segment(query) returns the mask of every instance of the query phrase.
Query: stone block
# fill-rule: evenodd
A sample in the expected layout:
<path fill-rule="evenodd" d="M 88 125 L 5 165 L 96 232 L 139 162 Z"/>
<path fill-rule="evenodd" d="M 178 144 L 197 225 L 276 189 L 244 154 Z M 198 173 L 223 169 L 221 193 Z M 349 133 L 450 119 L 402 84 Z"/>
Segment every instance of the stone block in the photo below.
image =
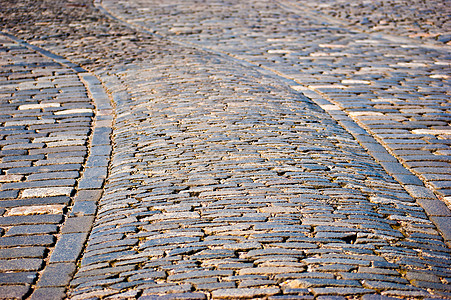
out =
<path fill-rule="evenodd" d="M 37 283 L 37 287 L 66 287 L 69 283 L 76 268 L 74 263 L 49 263 L 45 268 Z"/>
<path fill-rule="evenodd" d="M 61 233 L 65 234 L 70 233 L 75 233 L 84 232 L 88 233 L 90 231 L 92 224 L 94 220 L 94 216 L 81 216 L 77 217 L 71 217 L 67 218 L 62 228 Z"/>
<path fill-rule="evenodd" d="M 50 263 L 75 262 L 78 258 L 82 250 L 87 237 L 87 233 L 69 233 L 65 234 L 62 234 L 55 246 L 55 248 L 52 254 L 50 259 Z"/>

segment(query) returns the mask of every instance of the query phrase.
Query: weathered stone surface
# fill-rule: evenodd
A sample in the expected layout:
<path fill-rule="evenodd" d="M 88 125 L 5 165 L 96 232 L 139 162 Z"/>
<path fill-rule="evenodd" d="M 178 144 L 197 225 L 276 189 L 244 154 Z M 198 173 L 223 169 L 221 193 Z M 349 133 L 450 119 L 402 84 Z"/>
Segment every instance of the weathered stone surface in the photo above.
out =
<path fill-rule="evenodd" d="M 1 15 L 6 30 L 30 43 L 22 43 L 6 36 L 1 36 L 0 89 L 2 107 L 0 136 L 1 176 L 0 197 L 1 250 L 11 250 L 11 254 L 2 254 L 2 263 L 18 260 L 19 247 L 39 247 L 40 251 L 23 251 L 25 260 L 43 260 L 42 247 L 54 247 L 56 226 L 66 220 L 42 278 L 46 288 L 37 288 L 31 298 L 61 294 L 89 234 L 85 252 L 67 294 L 72 299 L 138 297 L 168 299 L 206 298 L 333 299 L 386 296 L 413 298 L 446 295 L 450 262 L 447 225 L 449 213 L 440 201 L 450 196 L 448 74 L 449 49 L 441 41 L 447 37 L 429 28 L 428 33 L 438 35 L 429 43 L 385 35 L 392 18 L 378 19 L 378 15 L 357 17 L 354 13 L 367 11 L 369 3 L 341 3 L 337 1 L 205 1 L 194 4 L 184 1 L 105 0 L 92 3 L 85 1 L 5 1 Z M 11 297 L 19 297 L 26 278 L 19 276 L 11 283 Z M 374 13 L 403 7 L 372 1 Z M 55 262 L 68 268 L 60 280 L 53 276 Z M 348 13 L 347 20 L 334 20 L 325 14 L 339 16 Z M 403 22 L 422 19 L 409 12 Z M 428 269 L 424 280 L 414 275 Z M 412 12 L 423 5 L 414 0 Z M 402 25 L 393 32 L 406 35 Z M 372 24 L 366 32 L 358 28 Z"/>
<path fill-rule="evenodd" d="M 76 267 L 74 263 L 54 263 L 46 266 L 46 267 L 37 284 L 38 287 L 64 287 L 68 286 Z"/>
<path fill-rule="evenodd" d="M 78 258 L 80 254 L 86 240 L 87 233 L 68 233 L 61 235 L 61 236 L 56 245 L 54 250 L 51 255 L 50 262 L 55 263 L 70 262 L 74 263 Z"/>
<path fill-rule="evenodd" d="M 29 259 L 21 258 L 23 259 L 5 260 L 0 260 L 0 269 L 2 272 L 15 271 L 36 271 L 40 269 L 43 262 L 43 260 L 41 259 L 27 258 Z"/>
<path fill-rule="evenodd" d="M 0 286 L 0 297 L 6 299 L 22 299 L 29 290 L 29 286 L 19 285 L 2 285 L 4 286 Z"/>

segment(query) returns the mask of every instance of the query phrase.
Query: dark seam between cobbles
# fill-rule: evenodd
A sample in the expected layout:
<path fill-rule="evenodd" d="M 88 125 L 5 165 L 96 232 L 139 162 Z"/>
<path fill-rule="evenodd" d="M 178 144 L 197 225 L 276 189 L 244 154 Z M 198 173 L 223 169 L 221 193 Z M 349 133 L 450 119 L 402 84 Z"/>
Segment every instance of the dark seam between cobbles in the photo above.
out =
<path fill-rule="evenodd" d="M 112 125 L 112 109 L 109 98 L 98 79 L 80 67 L 63 58 L 38 47 L 26 43 L 9 34 L 1 33 L 19 45 L 42 55 L 73 71 L 95 105 L 94 117 L 90 129 L 88 148 L 89 153 L 83 165 L 81 178 L 74 177 L 77 181 L 68 182 L 74 185 L 70 193 L 72 200 L 67 199 L 59 209 L 69 210 L 59 218 L 55 215 L 56 225 L 61 224 L 58 233 L 55 225 L 31 225 L 31 227 L 41 226 L 40 230 L 47 230 L 42 226 L 47 226 L 50 233 L 57 234 L 56 241 L 51 239 L 40 247 L 30 242 L 31 247 L 23 251 L 17 250 L 23 256 L 32 255 L 33 249 L 39 256 L 28 259 L 10 256 L 18 260 L 8 260 L 2 266 L 2 271 L 6 272 L 1 276 L 0 282 L 12 284 L 17 283 L 26 285 L 11 286 L 1 290 L 0 297 L 4 298 L 28 296 L 32 299 L 51 299 L 64 298 L 65 291 L 76 269 L 76 264 L 82 251 L 93 222 L 97 206 L 97 202 L 101 197 L 103 185 L 107 175 L 107 170 L 111 149 L 110 137 Z M 46 204 L 44 197 L 40 202 L 32 201 L 22 197 L 22 205 Z M 5 234 L 20 234 L 19 226 L 12 226 Z M 2 251 L 2 257 L 8 257 L 8 247 Z M 31 206 L 35 211 L 29 213 L 43 213 L 36 211 L 44 207 Z M 28 245 L 28 243 L 15 244 L 14 241 L 6 246 Z M 51 105 L 42 102 L 36 106 L 51 107 Z M 29 271 L 22 273 L 7 273 L 14 270 Z M 11 207 L 15 207 L 17 200 L 11 200 Z M 18 181 L 17 188 L 23 188 L 23 183 Z M 43 246 L 48 249 L 49 253 L 44 255 Z M 40 223 L 36 218 L 35 222 L 31 219 L 29 224 Z M 51 181 L 45 181 L 47 190 Z M 42 173 L 44 178 L 46 174 L 52 177 L 50 173 Z M 1 201 L 3 207 L 8 201 Z M 9 212 L 7 208 L 3 214 Z M 35 231 L 37 234 L 45 232 Z M 24 274 L 21 280 L 20 274 Z M 33 271 L 40 273 L 28 272 Z"/>
<path fill-rule="evenodd" d="M 421 181 L 433 184 L 439 197 L 447 198 L 447 179 L 439 181 L 426 168 L 431 165 L 447 170 L 446 153 L 448 145 L 433 137 L 445 137 L 446 104 L 441 97 L 446 89 L 439 69 L 443 60 L 440 50 L 429 49 L 437 58 L 437 67 L 431 69 L 427 59 L 409 61 L 409 55 L 423 56 L 423 52 L 407 45 L 405 58 L 400 58 L 395 46 L 406 45 L 399 42 L 329 24 L 319 14 L 300 13 L 298 1 L 224 1 L 191 3 L 183 1 L 104 0 L 94 2 L 114 17 L 108 20 L 87 1 L 77 0 L 68 4 L 63 1 L 43 2 L 35 7 L 37 12 L 47 9 L 45 18 L 31 10 L 33 24 L 17 23 L 10 32 L 83 66 L 98 75 L 115 104 L 114 145 L 109 170 L 92 229 L 88 231 L 79 214 L 62 229 L 61 249 L 89 237 L 79 266 L 72 278 L 59 279 L 59 288 L 35 290 L 34 298 L 44 298 L 50 290 L 58 299 L 67 285 L 70 299 L 336 299 L 450 299 L 451 260 L 449 224 L 451 216 L 448 208 Z M 76 255 L 56 249 L 41 281 L 56 281 L 59 266 L 69 274 L 74 271 L 70 262 Z M 433 105 L 424 99 L 425 108 L 413 107 L 409 101 L 419 96 L 434 96 Z M 427 75 L 417 91 L 411 91 L 418 74 Z M 95 212 L 95 207 L 84 202 L 77 210 Z M 379 53 L 374 64 L 364 62 L 373 53 Z M 34 3 L 24 2 L 20 8 L 27 11 Z M 99 158 L 90 163 L 104 165 L 106 161 Z M 41 17 L 46 31 L 35 24 Z M 421 164 L 422 157 L 434 163 Z M 381 78 L 380 70 L 391 75 Z M 413 175 L 403 164 L 424 179 Z M 387 135 L 390 125 L 395 135 Z"/>

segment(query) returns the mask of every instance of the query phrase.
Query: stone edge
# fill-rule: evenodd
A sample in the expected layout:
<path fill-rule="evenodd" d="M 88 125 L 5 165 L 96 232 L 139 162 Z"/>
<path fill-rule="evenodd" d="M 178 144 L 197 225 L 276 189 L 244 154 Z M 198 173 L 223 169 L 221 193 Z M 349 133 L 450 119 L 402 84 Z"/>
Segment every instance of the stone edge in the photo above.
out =
<path fill-rule="evenodd" d="M 103 194 L 103 186 L 106 179 L 112 150 L 111 139 L 113 120 L 113 109 L 109 95 L 98 78 L 86 70 L 63 57 L 41 48 L 30 44 L 8 33 L 0 31 L 0 33 L 21 45 L 33 50 L 73 70 L 79 77 L 95 106 L 95 114 L 91 128 L 91 133 L 88 145 L 88 156 L 85 162 L 82 174 L 78 180 L 78 184 L 75 188 L 76 194 L 72 202 L 72 206 L 66 215 L 65 222 L 61 225 L 60 234 L 47 262 L 36 284 L 36 288 L 32 292 L 30 299 L 48 299 L 49 295 L 53 299 L 62 299 L 66 297 L 65 291 L 77 268 L 77 262 L 85 246 L 86 241 L 93 224 L 97 209 L 97 204 Z"/>

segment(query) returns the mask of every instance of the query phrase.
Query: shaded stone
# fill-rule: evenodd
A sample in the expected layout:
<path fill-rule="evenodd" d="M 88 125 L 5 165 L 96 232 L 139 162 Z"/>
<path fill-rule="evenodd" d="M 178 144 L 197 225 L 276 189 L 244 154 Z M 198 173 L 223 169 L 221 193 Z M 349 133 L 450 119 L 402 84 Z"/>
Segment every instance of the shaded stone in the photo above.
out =
<path fill-rule="evenodd" d="M 4 286 L 0 286 L 0 297 L 4 299 L 21 299 L 27 294 L 30 289 L 30 287 L 29 286 L 19 285 L 2 285 Z"/>

